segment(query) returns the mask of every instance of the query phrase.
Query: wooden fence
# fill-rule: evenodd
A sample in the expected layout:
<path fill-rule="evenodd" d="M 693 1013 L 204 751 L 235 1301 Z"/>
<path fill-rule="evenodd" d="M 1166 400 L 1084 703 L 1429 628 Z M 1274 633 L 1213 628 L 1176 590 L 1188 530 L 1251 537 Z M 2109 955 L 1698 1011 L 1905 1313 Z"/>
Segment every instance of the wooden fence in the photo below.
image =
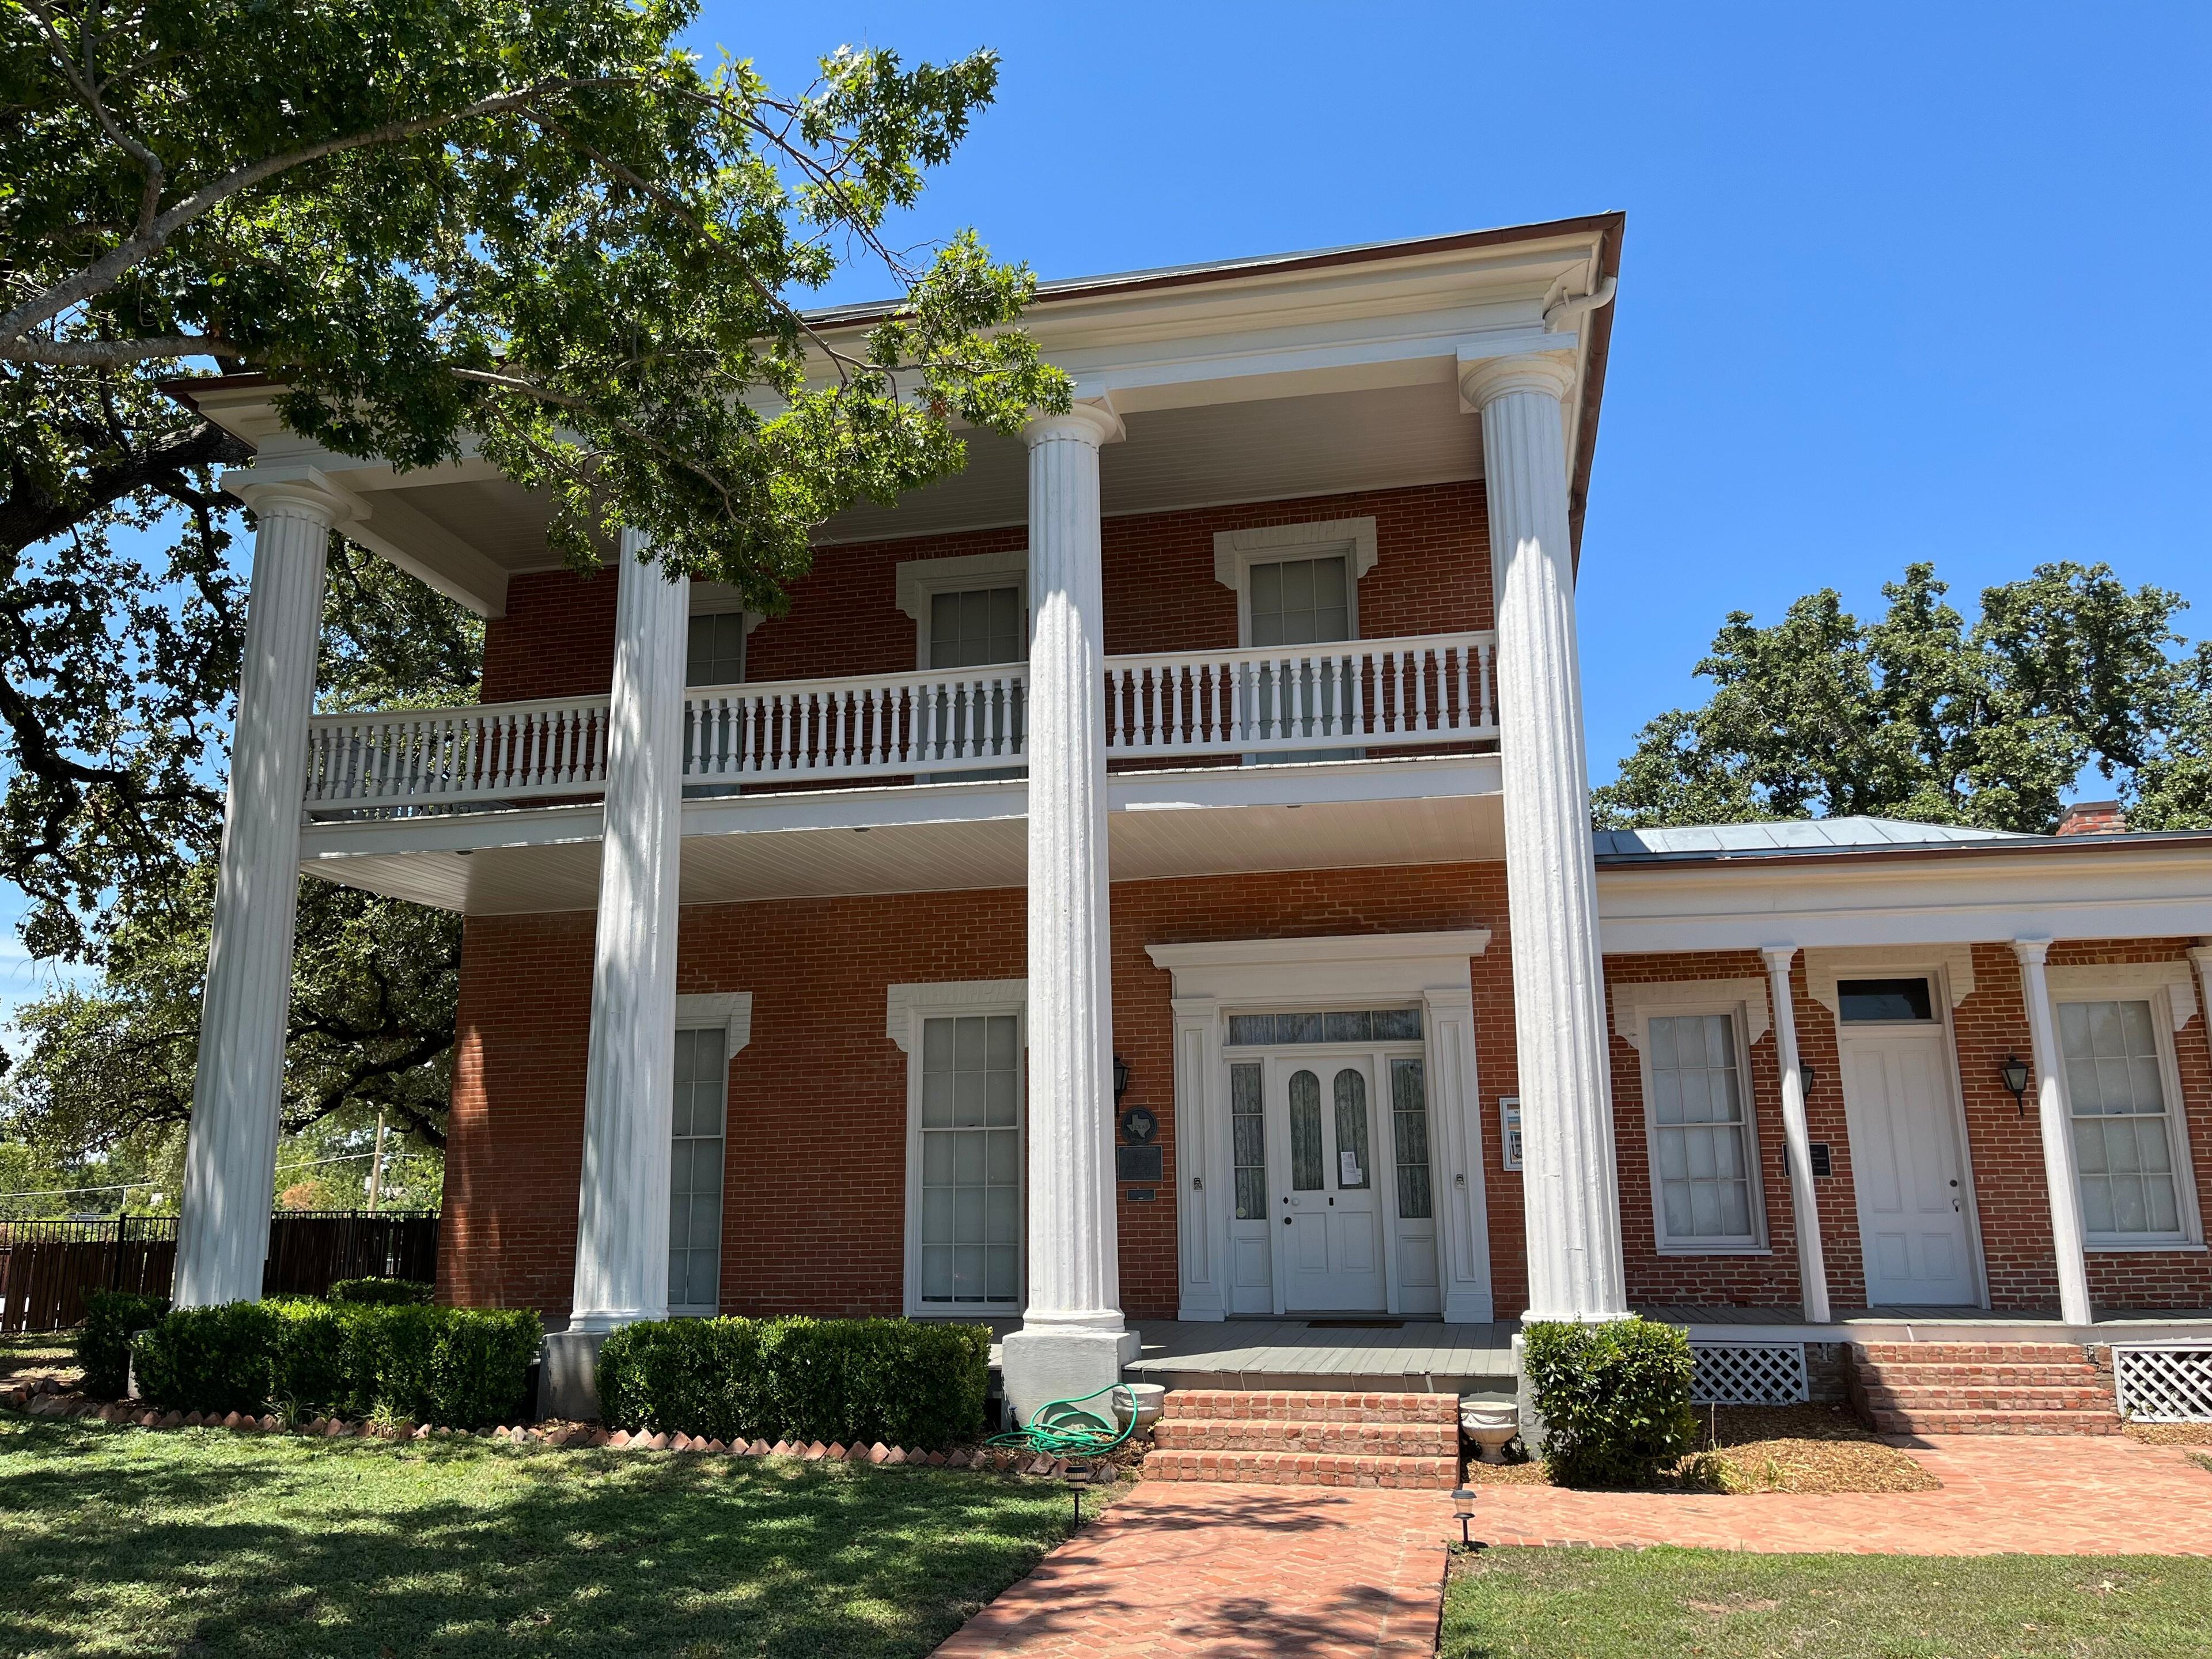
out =
<path fill-rule="evenodd" d="M 107 1289 L 167 1295 L 174 1267 L 176 1223 L 173 1218 L 128 1217 L 94 1221 L 0 1221 L 0 1333 L 63 1329 L 82 1320 L 88 1292 Z M 435 1212 L 284 1212 L 272 1217 L 263 1295 L 319 1295 L 336 1281 L 354 1278 L 434 1279 L 440 1218 Z"/>

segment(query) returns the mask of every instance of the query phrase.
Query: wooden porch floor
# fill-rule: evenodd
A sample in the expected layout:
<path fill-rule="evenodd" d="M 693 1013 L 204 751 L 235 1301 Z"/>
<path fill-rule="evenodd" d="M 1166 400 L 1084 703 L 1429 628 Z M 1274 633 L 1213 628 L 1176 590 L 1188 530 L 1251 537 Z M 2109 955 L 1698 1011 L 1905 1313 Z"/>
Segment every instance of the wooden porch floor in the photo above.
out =
<path fill-rule="evenodd" d="M 1510 1346 L 1516 1322 L 1447 1324 L 1431 1320 L 1315 1318 L 1248 1319 L 1221 1322 L 1143 1322 L 1139 1326 L 1143 1345 L 1139 1358 L 1124 1368 L 1127 1378 L 1170 1386 L 1268 1389 L 1316 1389 L 1375 1392 L 1510 1393 L 1513 1388 Z"/>

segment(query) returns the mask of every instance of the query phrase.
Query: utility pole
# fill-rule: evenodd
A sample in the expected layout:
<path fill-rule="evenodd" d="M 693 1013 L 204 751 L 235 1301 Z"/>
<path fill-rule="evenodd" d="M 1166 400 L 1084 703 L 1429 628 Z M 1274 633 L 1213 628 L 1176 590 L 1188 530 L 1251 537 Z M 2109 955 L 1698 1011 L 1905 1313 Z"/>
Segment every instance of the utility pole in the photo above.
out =
<path fill-rule="evenodd" d="M 372 1214 L 378 1212 L 380 1205 L 386 1125 L 385 1112 L 380 1109 L 378 1117 L 369 1187 L 369 1209 Z"/>

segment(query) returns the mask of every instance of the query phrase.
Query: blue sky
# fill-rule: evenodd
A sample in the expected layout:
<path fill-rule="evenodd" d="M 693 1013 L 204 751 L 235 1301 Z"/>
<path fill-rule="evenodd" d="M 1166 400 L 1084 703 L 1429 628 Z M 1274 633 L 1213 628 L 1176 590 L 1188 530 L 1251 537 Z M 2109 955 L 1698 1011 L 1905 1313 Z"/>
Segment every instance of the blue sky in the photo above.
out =
<path fill-rule="evenodd" d="M 1801 592 L 1832 584 L 1863 611 L 1909 558 L 1933 558 L 1961 599 L 2051 557 L 2109 560 L 2127 580 L 2176 586 L 2212 611 L 2205 501 L 2212 355 L 2197 305 L 2209 265 L 2205 188 L 2212 178 L 2212 7 L 1871 6 L 908 5 L 818 0 L 805 6 L 708 6 L 695 43 L 751 57 L 778 85 L 803 82 L 817 56 L 849 40 L 939 59 L 988 44 L 1006 60 L 1001 93 L 913 223 L 916 240 L 973 223 L 997 250 L 1054 277 L 1626 210 L 1629 228 L 1580 588 L 1593 781 L 1602 781 L 1652 714 L 1699 696 L 1690 671 L 1729 608 L 1771 617 Z M 0 1009 L 44 981 L 22 955 L 0 894 Z M 863 272 L 825 299 L 874 297 L 883 283 Z"/>
<path fill-rule="evenodd" d="M 939 59 L 987 44 L 1005 59 L 1000 94 L 916 217 L 917 237 L 973 223 L 995 250 L 1056 277 L 1625 210 L 1629 222 L 1579 587 L 1593 782 L 1607 779 L 1645 719 L 1700 694 L 1690 672 L 1729 608 L 1771 618 L 1802 592 L 1832 584 L 1863 614 L 1909 559 L 1932 558 L 1962 600 L 2047 558 L 2097 559 L 2198 599 L 2193 631 L 2212 633 L 2205 480 L 2212 353 L 2190 296 L 2203 291 L 2212 146 L 2212 7 L 1871 6 L 909 5 L 824 0 L 803 7 L 707 6 L 696 40 L 753 58 L 775 85 L 797 85 L 819 54 L 850 40 Z M 859 276 L 829 298 L 869 298 L 881 286 Z"/>

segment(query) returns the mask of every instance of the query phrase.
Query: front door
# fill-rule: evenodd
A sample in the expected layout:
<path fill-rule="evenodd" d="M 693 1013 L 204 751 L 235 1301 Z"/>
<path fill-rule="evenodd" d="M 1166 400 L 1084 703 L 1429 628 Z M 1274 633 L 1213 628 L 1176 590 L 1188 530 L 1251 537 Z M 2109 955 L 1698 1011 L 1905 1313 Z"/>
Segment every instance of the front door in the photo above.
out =
<path fill-rule="evenodd" d="M 1978 1302 L 1966 1212 L 1965 1178 L 1948 1082 L 1943 1027 L 1839 1031 L 1840 1056 L 1869 1303 L 1970 1305 Z"/>
<path fill-rule="evenodd" d="M 1371 1069 L 1364 1057 L 1275 1058 L 1268 1065 L 1270 1164 L 1279 1178 L 1276 1233 L 1285 1310 L 1297 1312 L 1382 1311 L 1386 1301 L 1376 1152 L 1382 1143 L 1375 1132 Z"/>

